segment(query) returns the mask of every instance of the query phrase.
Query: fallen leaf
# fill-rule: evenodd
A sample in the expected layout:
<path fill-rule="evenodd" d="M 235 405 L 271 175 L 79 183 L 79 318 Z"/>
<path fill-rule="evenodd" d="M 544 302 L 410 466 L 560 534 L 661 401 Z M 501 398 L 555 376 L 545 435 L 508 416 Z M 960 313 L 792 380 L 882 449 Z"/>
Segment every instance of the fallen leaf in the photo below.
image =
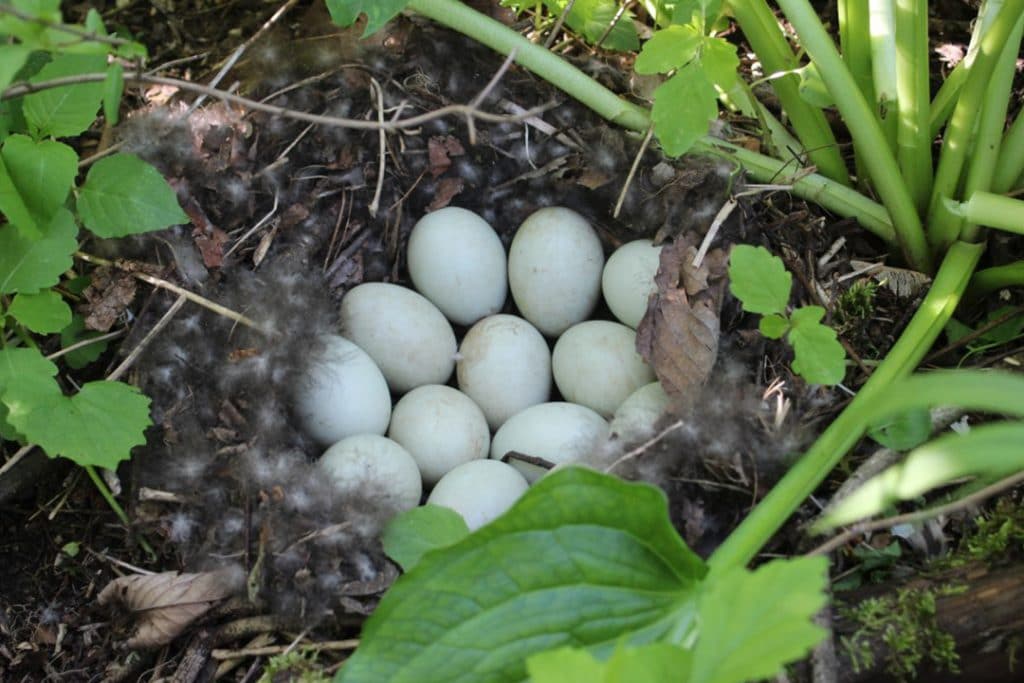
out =
<path fill-rule="evenodd" d="M 99 606 L 122 606 L 136 619 L 136 625 L 132 637 L 125 642 L 126 646 L 133 649 L 154 649 L 168 644 L 218 602 L 231 596 L 236 592 L 234 572 L 226 570 L 197 573 L 164 572 L 152 575 L 134 575 L 113 579 L 97 596 Z"/>
<path fill-rule="evenodd" d="M 438 183 L 437 190 L 434 198 L 428 206 L 428 211 L 434 211 L 447 206 L 455 196 L 457 196 L 464 188 L 464 181 L 460 178 L 443 178 Z"/>
<path fill-rule="evenodd" d="M 437 177 L 443 174 L 451 165 L 451 157 L 463 155 L 465 151 L 459 140 L 449 135 L 447 136 L 433 136 L 428 141 L 428 147 L 429 169 L 433 177 Z"/>
<path fill-rule="evenodd" d="M 86 302 L 79 310 L 85 315 L 85 325 L 87 329 L 103 332 L 109 331 L 123 311 L 133 302 L 136 293 L 137 282 L 130 274 L 105 267 L 99 267 L 92 272 L 90 285 L 81 293 Z"/>
<path fill-rule="evenodd" d="M 204 265 L 208 268 L 220 267 L 223 260 L 224 245 L 229 238 L 227 233 L 213 225 L 200 205 L 193 197 L 189 196 L 183 203 L 183 207 L 194 227 L 192 233 L 194 241 L 201 254 Z"/>

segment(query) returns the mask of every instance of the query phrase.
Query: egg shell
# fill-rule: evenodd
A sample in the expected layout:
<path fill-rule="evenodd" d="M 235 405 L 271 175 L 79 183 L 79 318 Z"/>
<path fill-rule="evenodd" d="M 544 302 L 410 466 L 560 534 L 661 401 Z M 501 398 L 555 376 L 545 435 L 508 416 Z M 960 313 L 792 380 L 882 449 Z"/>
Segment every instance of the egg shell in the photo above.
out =
<path fill-rule="evenodd" d="M 476 402 L 483 412 L 491 429 L 496 430 L 510 417 L 528 407 L 548 400 L 552 384 L 551 365 L 551 352 L 545 339 L 533 326 L 519 317 L 501 314 L 487 317 L 476 324 L 467 332 L 460 347 L 456 373 L 460 389 Z"/>
<path fill-rule="evenodd" d="M 414 226 L 408 239 L 407 260 L 410 276 L 417 290 L 438 307 L 449 320 L 459 325 L 471 325 L 482 318 L 500 311 L 504 304 L 508 289 L 507 280 L 506 255 L 500 239 L 488 222 L 471 211 L 456 207 L 446 207 L 425 215 Z"/>
<path fill-rule="evenodd" d="M 372 357 L 379 367 L 393 392 L 402 393 L 425 384 L 445 384 L 453 372 L 457 345 L 453 329 L 440 310 L 424 297 L 413 290 L 387 283 L 364 283 L 354 288 L 346 294 L 341 303 L 341 324 L 344 334 Z"/>
<path fill-rule="evenodd" d="M 529 407 L 512 417 L 497 431 L 492 441 L 490 458 L 499 460 L 510 451 L 545 459 L 555 464 L 575 462 L 588 457 L 608 438 L 609 424 L 595 411 L 580 405 L 564 402 L 549 402 Z M 531 484 L 545 474 L 546 469 L 511 458 L 510 462 Z"/>
<path fill-rule="evenodd" d="M 490 440 L 490 433 L 483 412 L 468 396 L 451 387 L 436 385 L 425 385 L 412 390 L 400 399 L 394 408 L 388 436 L 406 449 L 416 461 L 425 483 L 429 485 L 436 483 L 442 476 L 455 467 L 468 461 L 487 457 Z"/>
<path fill-rule="evenodd" d="M 602 290 L 608 307 L 618 320 L 631 328 L 636 329 L 647 310 L 648 297 L 657 290 L 654 280 L 660 261 L 661 247 L 654 246 L 651 240 L 644 239 L 626 243 L 613 252 L 605 265 L 602 277 Z"/>
<path fill-rule="evenodd" d="M 351 341 L 336 335 L 326 335 L 321 348 L 297 383 L 293 397 L 295 412 L 305 432 L 322 445 L 329 445 L 349 436 L 362 433 L 383 434 L 387 428 L 391 413 L 391 398 L 385 378 L 370 356 Z"/>
<path fill-rule="evenodd" d="M 386 506 L 396 511 L 403 511 L 418 506 L 422 493 L 421 475 L 415 461 L 408 451 L 391 439 L 375 434 L 360 434 L 343 439 L 326 450 L 318 462 L 318 466 L 333 482 L 335 490 L 344 497 L 361 494 L 381 500 Z"/>
<path fill-rule="evenodd" d="M 575 324 L 559 338 L 553 350 L 552 367 L 556 385 L 565 399 L 591 408 L 607 419 L 632 392 L 655 379 L 653 371 L 636 351 L 634 330 L 620 323 L 596 320 Z"/>
<path fill-rule="evenodd" d="M 519 226 L 510 248 L 508 266 L 509 283 L 513 298 L 521 314 L 546 336 L 557 336 L 572 325 L 587 318 L 600 299 L 601 277 L 604 260 L 601 243 L 595 231 L 580 214 L 564 207 L 547 207 L 534 212 Z"/>
<path fill-rule="evenodd" d="M 444 506 L 460 513 L 471 532 L 494 520 L 510 508 L 525 492 L 529 486 L 525 478 L 515 469 L 504 463 L 493 460 L 475 460 L 456 467 L 441 478 L 427 499 L 427 504 Z"/>
<path fill-rule="evenodd" d="M 616 411 L 611 421 L 610 427 L 612 436 L 627 442 L 633 442 L 652 434 L 654 426 L 670 405 L 670 399 L 659 382 L 656 381 L 643 386 L 629 395 Z"/>

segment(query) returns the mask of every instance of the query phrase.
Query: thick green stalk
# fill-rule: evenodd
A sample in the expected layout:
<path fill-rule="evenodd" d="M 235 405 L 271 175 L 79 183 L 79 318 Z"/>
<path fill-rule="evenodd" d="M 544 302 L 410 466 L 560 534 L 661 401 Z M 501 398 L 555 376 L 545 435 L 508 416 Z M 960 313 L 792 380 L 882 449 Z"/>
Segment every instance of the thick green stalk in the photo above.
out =
<path fill-rule="evenodd" d="M 898 103 L 897 160 L 919 214 L 923 216 L 927 208 L 933 173 L 929 127 L 929 87 L 928 0 L 895 0 L 896 43 L 901 47 L 896 56 Z"/>
<path fill-rule="evenodd" d="M 951 246 L 941 264 L 929 293 L 894 346 L 850 404 L 826 429 L 808 451 L 786 474 L 711 556 L 708 561 L 713 571 L 721 571 L 748 564 L 801 504 L 825 478 L 850 448 L 854 446 L 869 426 L 864 418 L 867 408 L 884 395 L 891 382 L 911 373 L 927 352 L 953 313 L 983 250 L 981 245 L 958 242 Z"/>
<path fill-rule="evenodd" d="M 958 237 L 962 223 L 957 217 L 946 210 L 945 200 L 956 198 L 978 119 L 978 115 L 984 101 L 989 82 L 1001 54 L 1024 9 L 1024 0 L 1006 0 L 981 40 L 975 61 L 971 66 L 946 130 L 940 157 L 933 184 L 928 213 L 928 238 L 933 248 L 939 253 Z"/>
<path fill-rule="evenodd" d="M 820 73 L 844 118 L 875 187 L 891 215 L 898 240 L 906 258 L 913 268 L 926 272 L 931 272 L 932 261 L 919 216 L 893 155 L 888 148 L 885 137 L 872 111 L 838 53 L 832 40 L 807 0 L 779 0 L 779 4 L 796 30 L 805 49 L 818 66 Z"/>
<path fill-rule="evenodd" d="M 804 100 L 799 93 L 799 77 L 791 74 L 772 79 L 771 84 L 779 98 L 793 128 L 808 153 L 811 163 L 815 165 L 820 173 L 844 184 L 849 184 L 848 174 L 836 140 L 823 113 Z M 792 72 L 799 66 L 779 27 L 778 22 L 764 0 L 733 0 L 729 5 L 746 38 L 754 49 L 766 75 Z"/>
<path fill-rule="evenodd" d="M 897 45 L 895 7 L 894 0 L 868 0 L 870 17 L 869 21 L 872 67 L 872 77 L 875 95 L 875 112 L 891 151 L 895 155 L 898 127 Z"/>
<path fill-rule="evenodd" d="M 992 182 L 992 191 L 999 193 L 1005 193 L 1015 188 L 1018 180 L 1024 172 L 1024 117 L 1019 112 L 1016 118 L 1005 135 L 1001 144 L 999 157 Z"/>
<path fill-rule="evenodd" d="M 840 47 L 843 59 L 866 100 L 874 103 L 875 97 L 872 76 L 869 15 L 867 3 L 862 0 L 838 0 L 838 12 Z M 855 169 L 859 187 L 868 188 L 868 175 L 862 159 L 855 149 Z"/>
<path fill-rule="evenodd" d="M 1024 200 L 1014 198 L 983 191 L 974 191 L 966 202 L 948 201 L 948 210 L 950 214 L 959 217 L 970 224 L 986 226 L 1017 234 L 1024 234 Z"/>
<path fill-rule="evenodd" d="M 970 198 L 977 192 L 990 190 L 1000 154 L 1000 147 L 1016 70 L 1016 64 L 1024 26 L 1024 13 L 1018 19 L 1008 41 L 1004 46 L 986 92 L 972 146 L 966 179 L 961 195 Z M 968 220 L 961 228 L 960 239 L 964 241 L 977 241 L 979 232 L 978 223 Z M 1024 224 L 1018 224 L 1018 230 L 1024 229 Z"/>
<path fill-rule="evenodd" d="M 1024 286 L 1024 261 L 1018 261 L 1010 264 L 988 268 L 975 273 L 971 280 L 967 290 L 964 295 L 965 301 L 972 302 L 980 300 L 994 292 L 1009 287 Z"/>

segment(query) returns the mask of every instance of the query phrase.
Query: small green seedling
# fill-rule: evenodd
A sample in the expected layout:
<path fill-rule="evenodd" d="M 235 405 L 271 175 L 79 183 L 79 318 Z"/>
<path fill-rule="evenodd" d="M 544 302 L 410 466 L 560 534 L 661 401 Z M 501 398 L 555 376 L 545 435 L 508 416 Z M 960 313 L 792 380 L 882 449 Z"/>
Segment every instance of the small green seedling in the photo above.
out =
<path fill-rule="evenodd" d="M 739 245 L 732 250 L 729 270 L 730 290 L 741 302 L 745 311 L 762 315 L 759 325 L 760 332 L 767 338 L 778 339 L 785 337 L 794 350 L 793 370 L 807 381 L 816 384 L 833 385 L 842 381 L 845 373 L 845 352 L 834 330 L 820 322 L 826 311 L 820 306 L 803 306 L 787 314 L 792 282 L 791 274 L 786 271 L 782 261 L 762 247 Z"/>

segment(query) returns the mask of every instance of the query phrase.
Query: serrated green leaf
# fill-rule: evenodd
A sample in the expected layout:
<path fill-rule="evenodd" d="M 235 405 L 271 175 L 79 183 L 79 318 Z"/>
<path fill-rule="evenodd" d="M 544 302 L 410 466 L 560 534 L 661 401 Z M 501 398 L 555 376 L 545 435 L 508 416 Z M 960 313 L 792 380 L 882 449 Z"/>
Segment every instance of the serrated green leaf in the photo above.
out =
<path fill-rule="evenodd" d="M 33 332 L 40 334 L 47 334 L 59 332 L 70 324 L 72 319 L 72 311 L 57 291 L 45 290 L 38 293 L 32 294 L 19 293 L 14 298 L 7 312 L 20 323 Z"/>
<path fill-rule="evenodd" d="M 710 80 L 721 89 L 727 93 L 738 81 L 739 58 L 735 46 L 723 38 L 706 38 L 702 48 L 701 63 Z"/>
<path fill-rule="evenodd" d="M 618 0 L 576 0 L 565 22 L 573 30 L 581 34 L 593 45 L 603 38 L 600 46 L 604 49 L 620 51 L 636 51 L 639 47 L 639 39 L 632 21 L 633 15 L 630 11 L 623 11 L 609 33 L 608 29 L 619 13 L 620 7 Z"/>
<path fill-rule="evenodd" d="M 108 342 L 100 341 L 80 347 L 68 352 L 62 358 L 67 365 L 74 369 L 79 369 L 87 366 L 99 358 L 108 347 Z M 80 341 L 102 336 L 100 332 L 93 330 L 86 330 L 83 317 L 79 315 L 74 315 L 70 323 L 61 331 L 60 338 L 61 346 L 65 348 Z"/>
<path fill-rule="evenodd" d="M 114 126 L 118 123 L 119 117 L 119 109 L 124 87 L 123 68 L 120 63 L 115 62 L 108 67 L 107 76 L 104 82 L 103 105 L 104 114 L 107 126 Z"/>
<path fill-rule="evenodd" d="M 78 230 L 71 213 L 65 209 L 60 209 L 49 223 L 43 227 L 41 239 L 27 238 L 10 224 L 0 225 L 0 293 L 34 293 L 58 283 L 61 274 L 70 268 L 73 262 L 72 255 L 78 246 L 76 238 Z"/>
<path fill-rule="evenodd" d="M 30 47 L 23 45 L 8 44 L 6 45 L 0 45 L 0 90 L 5 89 L 13 80 L 18 71 L 23 67 L 32 51 Z"/>
<path fill-rule="evenodd" d="M 364 627 L 360 647 L 335 679 L 342 682 L 387 681 L 394 683 L 493 683 L 522 680 L 526 676 L 525 661 L 531 655 L 565 645 L 610 650 L 624 632 L 646 640 L 662 634 L 677 620 L 692 613 L 693 588 L 705 572 L 704 563 L 686 547 L 670 523 L 664 492 L 650 485 L 627 482 L 583 468 L 571 467 L 540 480 L 506 514 L 452 546 L 428 554 L 393 585 Z"/>
<path fill-rule="evenodd" d="M 810 383 L 828 385 L 840 383 L 845 375 L 845 350 L 839 342 L 835 330 L 820 323 L 826 311 L 822 308 L 817 306 L 805 306 L 794 311 L 790 318 L 791 328 L 787 338 L 794 350 L 793 370 Z"/>
<path fill-rule="evenodd" d="M 367 15 L 367 23 L 362 37 L 366 37 L 376 32 L 400 12 L 409 4 L 409 0 L 326 0 L 326 4 L 333 23 L 344 28 L 352 25 L 362 13 Z"/>
<path fill-rule="evenodd" d="M 145 443 L 144 431 L 151 423 L 149 417 L 149 400 L 134 387 L 120 382 L 101 381 L 86 383 L 78 393 L 70 397 L 64 396 L 54 378 L 58 368 L 34 349 L 0 349 L 0 400 L 7 409 L 6 421 L 30 442 L 38 444 L 51 457 L 67 457 L 78 464 L 115 468 L 119 462 L 128 458 L 133 447 Z"/>
<path fill-rule="evenodd" d="M 682 66 L 694 58 L 703 40 L 702 36 L 695 27 L 688 25 L 672 25 L 654 33 L 650 39 L 644 43 L 643 48 L 636 60 L 634 70 L 640 74 L 666 73 Z"/>
<path fill-rule="evenodd" d="M 382 538 L 385 553 L 406 571 L 410 571 L 428 551 L 452 545 L 470 534 L 464 518 L 460 514 L 449 508 L 435 505 L 427 505 L 414 508 L 394 518 L 385 529 Z"/>
<path fill-rule="evenodd" d="M 154 167 L 131 154 L 117 154 L 98 161 L 90 170 L 79 194 L 78 209 L 84 225 L 100 237 L 118 237 L 163 229 L 171 225 L 185 223 L 189 219 L 179 206 L 174 191 L 163 177 Z"/>
<path fill-rule="evenodd" d="M 35 141 L 28 136 L 17 134 L 5 138 L 0 155 L 4 164 L 0 168 L 0 208 L 17 227 L 29 227 L 33 232 L 28 236 L 39 236 L 39 226 L 48 223 L 64 205 L 77 173 L 78 156 L 73 149 L 62 143 L 52 140 Z"/>
<path fill-rule="evenodd" d="M 563 647 L 531 656 L 527 661 L 527 669 L 531 683 L 603 683 L 606 666 L 597 660 L 587 651 L 575 648 Z"/>
<path fill-rule="evenodd" d="M 793 560 L 776 560 L 763 565 L 753 572 L 741 567 L 710 575 L 698 601 L 700 630 L 694 652 L 693 672 L 687 683 L 739 683 L 772 678 L 788 663 L 802 658 L 828 633 L 810 620 L 827 603 L 828 560 L 823 557 L 804 557 Z"/>
<path fill-rule="evenodd" d="M 907 450 L 923 444 L 930 436 L 932 428 L 930 410 L 922 408 L 915 408 L 892 417 L 882 423 L 872 426 L 868 431 L 868 435 L 882 446 L 895 450 Z"/>
<path fill-rule="evenodd" d="M 790 296 L 792 277 L 785 267 L 781 259 L 773 255 L 766 248 L 747 245 L 736 245 L 731 252 L 729 269 L 730 291 L 742 303 L 744 311 L 763 314 L 781 314 L 785 312 Z"/>
<path fill-rule="evenodd" d="M 27 121 L 35 137 L 62 137 L 78 135 L 89 127 L 95 119 L 102 99 L 104 86 L 102 82 L 90 82 L 47 89 L 24 97 L 23 109 Z M 103 73 L 106 69 L 106 56 L 102 54 L 74 54 L 65 53 L 57 55 L 34 76 L 29 80 L 34 84 L 58 78 L 93 73 Z"/>
<path fill-rule="evenodd" d="M 780 339 L 789 329 L 789 320 L 783 316 L 776 314 L 770 314 L 762 317 L 759 323 L 759 330 L 764 337 L 771 339 Z"/>
<path fill-rule="evenodd" d="M 691 62 L 681 68 L 670 78 L 655 90 L 652 118 L 657 136 L 665 152 L 671 156 L 678 156 L 688 151 L 697 140 L 707 134 L 711 121 L 717 117 L 717 94 L 714 87 L 699 65 Z"/>

